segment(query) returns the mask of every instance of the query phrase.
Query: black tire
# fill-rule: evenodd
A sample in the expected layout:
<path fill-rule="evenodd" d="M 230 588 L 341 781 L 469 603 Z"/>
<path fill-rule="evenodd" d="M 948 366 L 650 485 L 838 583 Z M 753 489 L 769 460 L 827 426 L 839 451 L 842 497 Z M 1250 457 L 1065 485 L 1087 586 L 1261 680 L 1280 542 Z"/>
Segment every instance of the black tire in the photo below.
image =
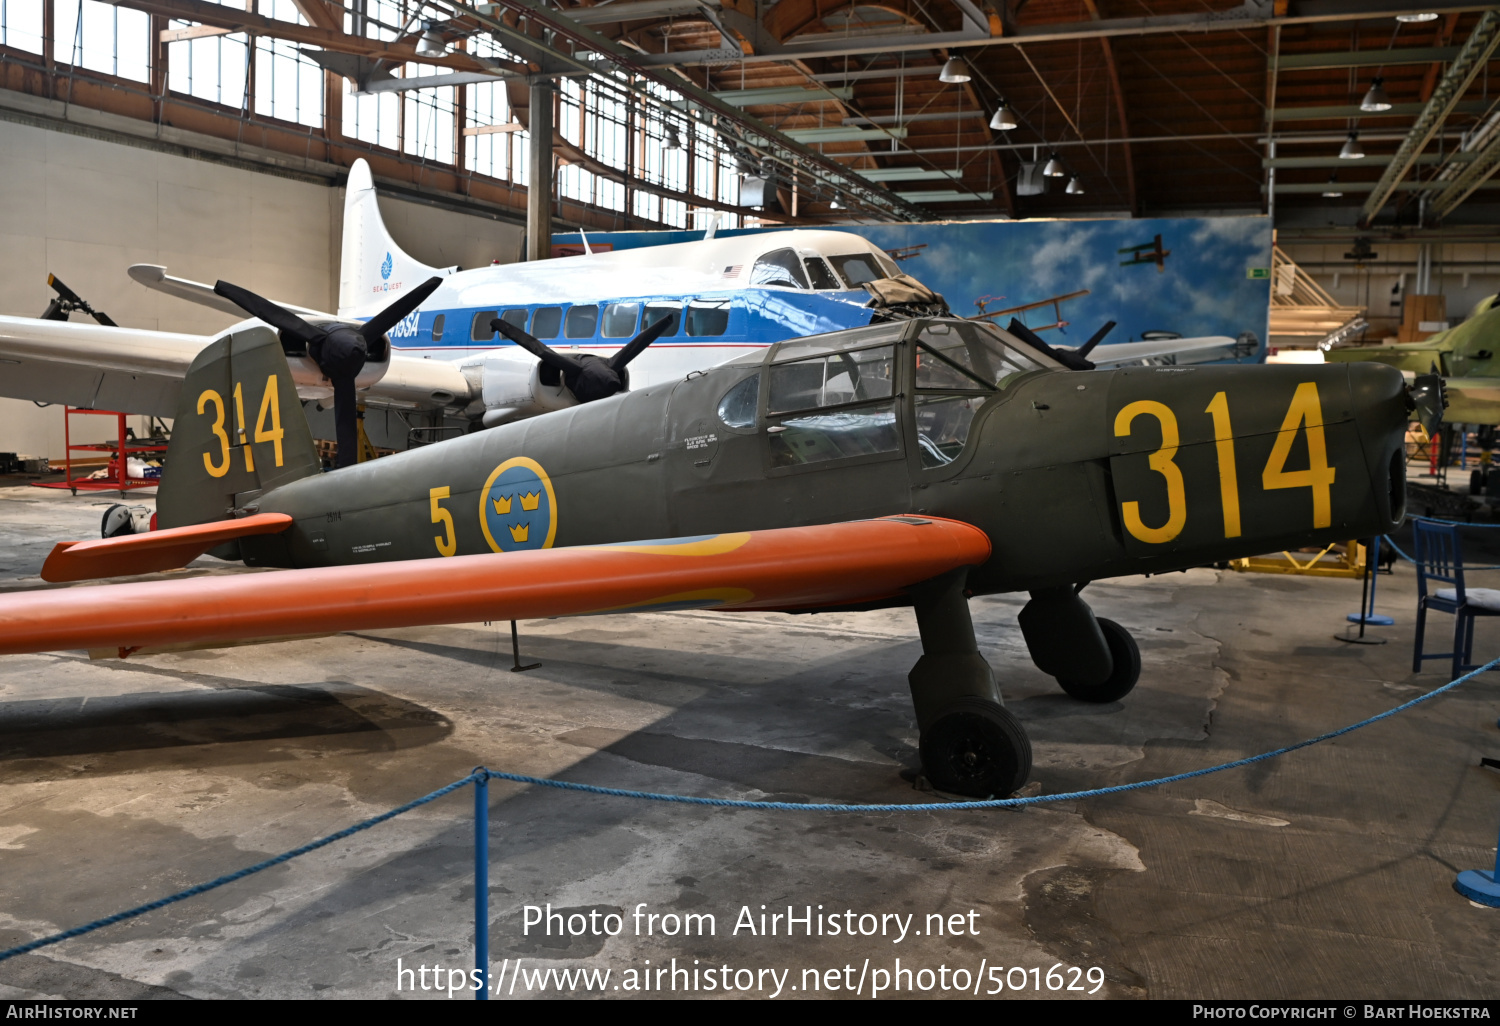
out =
<path fill-rule="evenodd" d="M 985 699 L 974 697 L 958 699 L 921 733 L 920 750 L 924 773 L 930 783 L 939 790 L 975 798 L 1006 797 L 1024 785 L 1029 777 L 1032 755 L 1029 739 L 1020 724 L 1004 707 Z"/>
<path fill-rule="evenodd" d="M 1112 674 L 1102 683 L 1088 685 L 1059 678 L 1058 682 L 1066 693 L 1076 699 L 1092 703 L 1106 703 L 1120 700 L 1132 690 L 1138 681 L 1142 669 L 1138 645 L 1126 629 L 1114 621 L 1100 617 L 1098 622 L 1107 642 L 1114 666 Z"/>

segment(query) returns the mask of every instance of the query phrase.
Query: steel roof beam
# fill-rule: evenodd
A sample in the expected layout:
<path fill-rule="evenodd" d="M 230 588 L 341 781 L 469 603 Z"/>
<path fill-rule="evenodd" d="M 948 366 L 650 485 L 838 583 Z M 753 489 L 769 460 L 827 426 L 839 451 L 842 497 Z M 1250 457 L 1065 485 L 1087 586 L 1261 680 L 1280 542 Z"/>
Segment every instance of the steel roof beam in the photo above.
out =
<path fill-rule="evenodd" d="M 734 62 L 753 63 L 917 51 L 1015 45 L 1045 42 L 1195 32 L 1240 32 L 1274 26 L 1383 19 L 1406 13 L 1489 11 L 1493 5 L 1472 0 L 1436 0 L 1424 6 L 1408 0 L 1303 0 L 1291 16 L 1275 17 L 1273 0 L 1249 0 L 1227 11 L 1091 20 L 1019 27 L 999 37 L 970 31 L 918 33 L 895 35 L 839 35 L 820 46 L 818 40 L 796 45 L 780 44 L 761 47 Z M 641 62 L 651 65 L 718 63 L 725 59 L 721 50 L 701 50 L 642 55 Z"/>
<path fill-rule="evenodd" d="M 1500 132 L 1496 134 L 1482 149 L 1468 153 L 1469 165 L 1459 175 L 1443 184 L 1447 186 L 1431 202 L 1430 211 L 1438 219 L 1446 217 L 1476 189 L 1495 185 L 1488 181 L 1500 166 Z M 1451 160 L 1456 161 L 1461 154 L 1453 154 Z"/>
<path fill-rule="evenodd" d="M 1392 66 L 1452 61 L 1461 49 L 1456 46 L 1434 46 L 1434 47 L 1349 51 L 1326 53 L 1281 53 L 1277 66 L 1283 71 L 1292 71 L 1377 66 Z"/>
<path fill-rule="evenodd" d="M 1361 223 L 1369 223 L 1388 200 L 1417 157 L 1441 128 L 1445 119 L 1459 106 L 1460 99 L 1500 44 L 1500 14 L 1491 8 L 1485 12 L 1445 74 L 1393 160 L 1362 208 Z"/>
<path fill-rule="evenodd" d="M 1268 112 L 1267 120 L 1277 122 L 1301 120 L 1332 120 L 1412 117 L 1422 114 L 1428 107 L 1424 103 L 1398 103 L 1385 111 L 1374 113 L 1363 111 L 1357 104 L 1298 106 L 1275 108 Z M 1469 113 L 1480 114 L 1487 111 L 1491 105 L 1483 101 L 1462 101 L 1453 104 L 1448 113 Z"/>
<path fill-rule="evenodd" d="M 1281 157 L 1262 160 L 1262 168 L 1294 169 L 1301 168 L 1349 168 L 1387 166 L 1395 160 L 1394 154 L 1368 156 L 1358 159 L 1343 159 L 1334 155 L 1314 157 Z M 1445 162 L 1443 155 L 1434 153 L 1418 155 L 1413 164 L 1423 166 L 1439 165 Z M 1468 163 L 1476 158 L 1471 154 L 1460 153 L 1451 155 L 1448 159 L 1455 163 Z"/>

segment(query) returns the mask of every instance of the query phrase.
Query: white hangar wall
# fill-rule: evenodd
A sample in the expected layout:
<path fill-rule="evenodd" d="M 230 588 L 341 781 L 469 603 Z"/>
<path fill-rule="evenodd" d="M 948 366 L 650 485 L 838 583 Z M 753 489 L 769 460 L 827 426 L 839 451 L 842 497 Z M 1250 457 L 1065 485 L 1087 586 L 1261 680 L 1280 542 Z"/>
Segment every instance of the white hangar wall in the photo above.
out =
<path fill-rule="evenodd" d="M 336 308 L 343 188 L 27 124 L 0 119 L 0 314 L 38 317 L 53 295 L 46 282 L 49 271 L 122 326 L 207 334 L 226 328 L 234 317 L 150 290 L 128 279 L 126 268 L 135 263 L 163 264 L 172 274 L 201 281 L 230 280 L 268 297 L 328 311 Z M 381 209 L 394 239 L 416 259 L 434 266 L 475 266 L 515 260 L 521 251 L 521 227 L 404 199 L 381 197 Z M 24 400 L 0 399 L 0 449 L 61 460 L 65 455 L 62 407 L 40 408 Z M 74 418 L 88 442 L 113 433 L 107 418 Z"/>

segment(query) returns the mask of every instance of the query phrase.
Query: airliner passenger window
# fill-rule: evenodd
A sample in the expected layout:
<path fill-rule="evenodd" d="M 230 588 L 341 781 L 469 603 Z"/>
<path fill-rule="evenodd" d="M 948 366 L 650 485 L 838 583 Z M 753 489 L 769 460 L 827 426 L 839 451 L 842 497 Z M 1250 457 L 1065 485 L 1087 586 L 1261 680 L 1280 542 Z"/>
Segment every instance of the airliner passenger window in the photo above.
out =
<path fill-rule="evenodd" d="M 688 303 L 687 320 L 688 334 L 692 336 L 721 336 L 727 332 L 730 310 L 730 300 L 696 300 Z"/>
<path fill-rule="evenodd" d="M 497 315 L 497 311 L 493 310 L 478 311 L 474 316 L 471 327 L 471 341 L 487 341 L 492 339 L 495 333 L 490 325 Z"/>
<path fill-rule="evenodd" d="M 445 315 L 439 314 L 435 316 L 432 325 L 432 341 L 438 341 L 442 338 L 445 322 Z"/>
<path fill-rule="evenodd" d="M 565 321 L 565 337 L 572 339 L 592 338 L 595 333 L 599 317 L 599 311 L 596 305 L 588 306 L 575 306 L 569 309 Z"/>
<path fill-rule="evenodd" d="M 756 411 L 759 388 L 760 375 L 757 373 L 737 384 L 724 395 L 717 408 L 718 416 L 727 426 L 741 429 L 754 427 L 756 420 Z"/>
<path fill-rule="evenodd" d="M 780 249 L 764 255 L 757 260 L 752 269 L 750 279 L 750 285 L 767 285 L 805 289 L 809 289 L 809 283 L 801 262 L 792 249 Z"/>
<path fill-rule="evenodd" d="M 682 308 L 680 303 L 653 303 L 646 306 L 643 327 L 649 327 L 655 324 L 664 317 L 670 318 L 670 322 L 660 337 L 668 337 L 677 335 L 681 331 Z"/>
<path fill-rule="evenodd" d="M 546 307 L 537 309 L 533 316 L 530 334 L 539 339 L 557 338 L 561 326 L 562 312 L 560 307 Z"/>
<path fill-rule="evenodd" d="M 513 308 L 505 311 L 501 316 L 502 321 L 515 327 L 525 330 L 528 313 L 527 308 Z"/>
<path fill-rule="evenodd" d="M 614 303 L 606 306 L 604 311 L 603 336 L 613 338 L 630 337 L 636 334 L 636 326 L 640 311 L 640 303 Z"/>
<path fill-rule="evenodd" d="M 841 290 L 842 286 L 824 261 L 817 257 L 806 257 L 804 261 L 812 287 L 816 290 Z"/>

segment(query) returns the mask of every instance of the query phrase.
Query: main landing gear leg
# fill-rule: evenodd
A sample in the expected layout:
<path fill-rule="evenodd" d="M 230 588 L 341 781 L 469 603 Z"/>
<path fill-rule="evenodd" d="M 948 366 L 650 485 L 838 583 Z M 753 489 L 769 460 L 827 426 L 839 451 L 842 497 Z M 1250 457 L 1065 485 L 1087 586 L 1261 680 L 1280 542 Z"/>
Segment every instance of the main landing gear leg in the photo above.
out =
<path fill-rule="evenodd" d="M 1031 744 L 1019 722 L 1004 708 L 992 669 L 978 651 L 964 588 L 968 572 L 960 568 L 912 589 L 924 653 L 908 676 L 920 730 L 920 750 L 925 776 L 939 790 L 980 798 L 1005 797 L 1025 784 L 1031 768 Z"/>

